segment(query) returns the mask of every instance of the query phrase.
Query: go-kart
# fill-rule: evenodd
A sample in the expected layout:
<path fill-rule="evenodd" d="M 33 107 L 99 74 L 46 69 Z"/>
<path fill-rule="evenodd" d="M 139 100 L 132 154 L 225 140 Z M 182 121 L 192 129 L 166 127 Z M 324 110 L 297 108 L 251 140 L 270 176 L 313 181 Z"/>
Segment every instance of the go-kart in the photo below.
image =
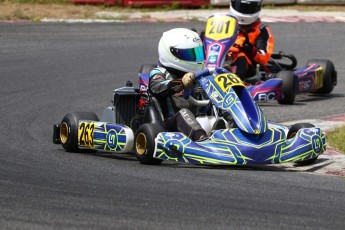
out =
<path fill-rule="evenodd" d="M 205 110 L 204 114 L 197 117 L 202 126 L 209 135 L 205 140 L 193 141 L 181 132 L 166 132 L 160 107 L 155 98 L 148 89 L 147 74 L 139 74 L 139 88 L 134 88 L 131 82 L 127 82 L 125 87 L 114 90 L 113 104 L 105 109 L 100 122 L 94 113 L 70 113 L 65 116 L 60 123 L 54 125 L 53 140 L 54 144 L 61 144 L 66 151 L 73 152 L 82 152 L 86 150 L 96 150 L 120 153 L 133 151 L 140 162 L 144 164 L 159 164 L 164 160 L 170 160 L 187 163 L 216 165 L 255 164 L 269 164 L 289 162 L 295 162 L 299 164 L 313 163 L 326 148 L 325 135 L 321 129 L 307 123 L 296 124 L 288 127 L 268 122 L 246 87 L 239 77 L 223 68 L 215 67 L 210 67 L 197 73 L 196 78 L 207 97 L 200 100 L 193 97 L 193 92 L 185 90 L 184 95 L 190 102 Z M 220 128 L 214 125 L 218 120 L 223 120 L 226 114 L 231 115 L 236 128 L 231 128 L 228 124 Z M 225 24 L 232 28 L 237 24 L 236 20 L 228 15 L 218 15 L 209 19 L 207 29 L 217 17 L 226 17 Z M 233 33 L 225 27 L 214 32 L 216 33 Z M 142 66 L 140 73 L 146 73 L 151 66 Z"/>
<path fill-rule="evenodd" d="M 266 81 L 267 79 L 278 78 L 282 79 L 283 81 L 282 89 L 284 98 L 277 101 L 282 104 L 293 104 L 297 94 L 305 93 L 322 94 L 329 94 L 337 84 L 337 73 L 332 61 L 324 59 L 310 59 L 304 67 L 296 68 L 297 64 L 297 60 L 295 56 L 291 54 L 286 54 L 281 51 L 279 52 L 274 52 L 271 57 L 267 65 L 260 66 L 260 70 L 257 75 L 250 79 L 258 82 Z"/>
<path fill-rule="evenodd" d="M 255 75 L 245 79 L 247 83 L 252 85 L 247 87 L 255 101 L 264 101 L 277 100 L 281 104 L 293 104 L 295 100 L 296 95 L 302 93 L 330 94 L 337 83 L 337 73 L 333 64 L 332 61 L 324 59 L 313 59 L 308 61 L 306 65 L 296 69 L 297 64 L 297 60 L 295 56 L 291 54 L 286 54 L 281 51 L 272 53 L 269 62 L 265 65 L 258 65 L 258 67 Z M 213 53 L 213 55 L 209 55 L 210 60 L 205 60 L 210 64 L 215 61 L 218 55 L 222 56 L 221 51 L 217 52 L 218 45 L 226 44 L 227 48 L 230 43 L 230 52 L 240 52 L 244 49 L 239 45 L 234 43 L 238 34 L 235 33 L 230 37 L 223 34 L 218 37 L 213 37 L 213 34 L 206 31 L 205 36 L 205 46 L 209 48 L 205 51 Z M 221 25 L 223 20 L 227 20 L 227 17 L 218 17 L 219 22 L 214 22 L 214 25 Z M 281 79 L 282 81 L 281 85 L 277 82 L 267 81 L 271 79 Z M 248 34 L 242 31 L 245 36 L 245 41 L 249 42 Z M 224 58 L 217 64 L 224 65 Z M 210 44 L 216 44 L 213 46 Z"/>

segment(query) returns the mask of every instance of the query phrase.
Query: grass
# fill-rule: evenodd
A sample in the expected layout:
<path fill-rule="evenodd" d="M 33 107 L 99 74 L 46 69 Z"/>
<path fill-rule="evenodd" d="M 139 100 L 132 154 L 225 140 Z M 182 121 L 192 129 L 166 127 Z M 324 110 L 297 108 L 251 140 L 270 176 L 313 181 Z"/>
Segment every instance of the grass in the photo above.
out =
<path fill-rule="evenodd" d="M 82 4 L 75 4 L 66 0 L 0 0 L 0 20 L 26 20 L 39 22 L 42 18 L 52 18 L 65 19 L 69 18 L 76 19 L 87 19 L 126 20 L 130 17 L 126 14 L 128 13 L 141 11 L 145 15 L 142 17 L 146 19 L 150 18 L 150 14 L 145 14 L 145 12 L 158 11 L 169 11 L 182 9 L 182 7 L 176 2 L 170 5 L 164 5 L 157 7 L 148 8 L 130 7 L 124 7 L 117 5 L 110 5 L 98 4 L 94 5 Z M 100 11 L 115 12 L 119 15 L 118 16 L 110 17 L 99 17 L 96 13 Z M 213 7 L 211 6 L 204 6 L 200 9 L 210 9 Z"/>
<path fill-rule="evenodd" d="M 344 4 L 324 5 L 326 4 L 308 4 L 304 5 L 302 4 L 296 5 L 292 4 L 282 5 L 266 4 L 263 8 L 270 9 L 293 9 L 307 11 L 321 11 L 319 10 L 326 11 L 342 11 L 345 6 Z M 127 8 L 128 9 L 136 9 L 140 8 L 140 10 L 145 11 L 156 10 L 160 11 L 169 10 L 178 10 L 183 8 L 177 1 L 170 4 L 160 6 L 151 8 L 142 8 L 138 5 L 133 7 L 123 7 L 119 6 L 122 0 L 116 0 L 120 3 L 114 6 L 106 5 L 99 5 L 96 7 L 105 7 L 119 9 Z M 42 4 L 73 4 L 72 2 L 68 2 L 68 0 L 0 0 L 0 3 L 19 3 Z M 203 9 L 210 9 L 219 8 L 220 6 L 215 6 L 210 4 L 208 5 L 204 5 L 199 8 Z M 221 6 L 222 9 L 224 7 L 228 8 L 228 6 Z"/>
<path fill-rule="evenodd" d="M 98 19 L 109 20 L 114 20 L 125 21 L 129 19 L 129 16 L 123 15 L 119 15 L 121 16 L 114 17 L 110 16 L 106 16 L 98 17 Z"/>
<path fill-rule="evenodd" d="M 42 4 L 65 4 L 66 2 L 66 0 L 0 0 L 1 3 L 6 3 L 4 2 L 11 3 L 25 3 Z"/>
<path fill-rule="evenodd" d="M 329 145 L 345 153 L 345 125 L 327 132 L 326 135 L 326 140 Z"/>
<path fill-rule="evenodd" d="M 34 16 L 36 15 L 28 15 L 21 10 L 19 9 L 15 9 L 17 10 L 14 10 L 11 14 L 6 17 L 6 19 L 11 20 L 11 19 L 24 20 L 37 21 L 36 17 Z"/>
<path fill-rule="evenodd" d="M 184 9 L 177 1 L 170 4 L 147 8 L 142 8 L 139 6 L 123 7 L 119 5 L 106 5 L 102 4 L 98 5 L 78 4 L 74 4 L 68 0 L 0 0 L 0 20 L 6 19 L 7 20 L 26 20 L 39 21 L 43 18 L 57 18 L 64 19 L 68 18 L 81 19 L 97 19 L 98 17 L 96 13 L 100 11 L 104 11 L 120 13 L 128 13 L 140 11 L 144 13 L 154 11 L 170 11 Z M 339 11 L 345 11 L 345 5 L 322 6 L 314 5 L 281 5 L 277 6 L 271 5 L 265 5 L 264 8 L 269 9 L 293 9 L 306 11 L 310 10 Z M 215 6 L 208 4 L 210 5 L 201 6 L 200 9 L 205 10 L 205 9 L 214 10 L 228 8 L 228 6 Z M 125 20 L 129 17 L 121 15 L 116 18 Z"/>

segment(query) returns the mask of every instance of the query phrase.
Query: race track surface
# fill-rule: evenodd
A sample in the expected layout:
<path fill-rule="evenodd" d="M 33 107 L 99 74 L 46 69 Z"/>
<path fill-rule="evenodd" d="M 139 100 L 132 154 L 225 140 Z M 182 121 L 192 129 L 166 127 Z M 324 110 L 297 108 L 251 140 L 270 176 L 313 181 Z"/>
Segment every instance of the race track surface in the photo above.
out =
<path fill-rule="evenodd" d="M 31 23 L 0 23 L 0 97 L 0 229 L 7 229 L 306 229 L 345 229 L 345 178 L 302 172 L 292 172 L 273 166 L 233 167 L 205 167 L 164 163 L 159 166 L 140 165 L 132 154 L 73 154 L 65 152 L 61 146 L 52 144 L 52 124 L 59 122 L 66 113 L 74 111 L 92 111 L 101 116 L 104 108 L 111 104 L 113 89 L 123 86 L 127 79 L 137 84 L 137 73 L 141 64 L 156 62 L 158 41 L 163 31 L 177 27 L 195 27 L 200 31 L 205 25 L 201 22 L 177 23 L 132 23 L 101 24 Z M 275 102 L 261 105 L 268 119 L 278 122 L 302 119 L 316 119 L 345 113 L 344 86 L 345 63 L 344 54 L 345 23 L 321 23 L 270 23 L 276 39 L 276 49 L 294 54 L 299 61 L 299 66 L 304 65 L 308 59 L 321 58 L 333 60 L 338 73 L 338 85 L 330 96 L 304 95 L 299 97 L 295 105 L 282 107 Z"/>

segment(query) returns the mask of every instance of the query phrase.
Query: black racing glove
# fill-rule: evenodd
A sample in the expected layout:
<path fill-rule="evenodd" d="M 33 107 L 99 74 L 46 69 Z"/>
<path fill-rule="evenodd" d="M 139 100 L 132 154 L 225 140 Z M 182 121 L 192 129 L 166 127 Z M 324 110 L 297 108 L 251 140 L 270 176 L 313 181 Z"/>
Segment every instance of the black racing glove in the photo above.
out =
<path fill-rule="evenodd" d="M 252 44 L 246 41 L 246 42 L 243 43 L 242 48 L 243 52 L 250 58 L 252 58 L 256 55 L 257 51 L 256 47 Z"/>

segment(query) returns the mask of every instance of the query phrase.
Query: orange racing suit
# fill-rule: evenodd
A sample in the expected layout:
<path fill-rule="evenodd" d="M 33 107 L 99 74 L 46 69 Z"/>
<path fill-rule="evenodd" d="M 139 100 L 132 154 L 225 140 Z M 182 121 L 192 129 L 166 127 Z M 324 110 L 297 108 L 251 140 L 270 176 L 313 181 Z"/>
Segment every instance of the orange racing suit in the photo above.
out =
<path fill-rule="evenodd" d="M 260 18 L 257 21 L 249 25 L 244 25 L 240 26 L 240 31 L 238 35 L 237 39 L 234 45 L 230 49 L 228 53 L 228 58 L 232 59 L 231 62 L 231 70 L 243 79 L 256 75 L 256 64 L 266 65 L 270 58 L 273 52 L 274 48 L 274 38 L 272 33 L 270 27 L 262 24 Z M 243 48 L 246 41 L 246 37 L 245 34 L 248 34 L 249 42 L 252 46 L 250 52 L 244 52 Z"/>

